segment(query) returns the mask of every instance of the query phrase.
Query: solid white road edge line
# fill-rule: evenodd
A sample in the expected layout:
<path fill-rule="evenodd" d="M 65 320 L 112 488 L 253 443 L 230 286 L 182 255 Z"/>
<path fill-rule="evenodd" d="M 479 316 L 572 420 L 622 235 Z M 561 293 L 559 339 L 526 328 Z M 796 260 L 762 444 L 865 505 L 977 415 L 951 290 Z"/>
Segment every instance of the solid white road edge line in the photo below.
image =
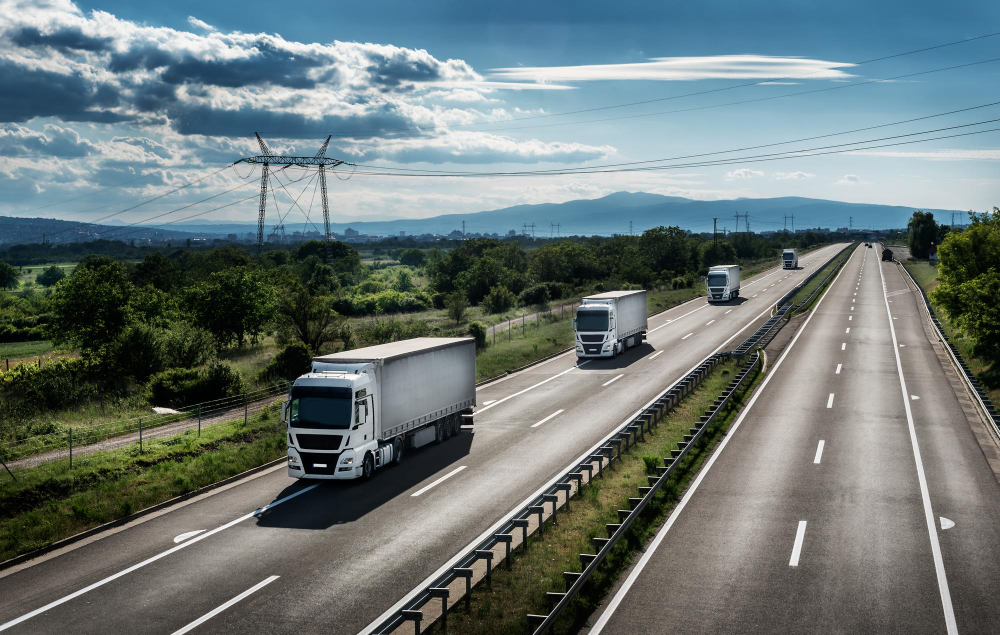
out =
<path fill-rule="evenodd" d="M 914 423 L 897 343 L 897 339 L 886 294 L 885 277 L 883 269 L 879 267 L 883 285 L 883 293 L 887 318 L 893 343 L 893 348 L 901 390 L 902 397 L 915 463 L 932 553 L 947 631 L 951 635 L 957 635 L 958 631 L 938 537 L 927 484 Z"/>
<path fill-rule="evenodd" d="M 411 497 L 417 497 L 439 484 L 465 469 L 467 466 L 463 465 L 436 480 L 412 494 Z"/>
<path fill-rule="evenodd" d="M 800 520 L 798 524 L 790 559 L 789 566 L 794 567 L 798 566 L 807 523 L 805 520 Z"/>
<path fill-rule="evenodd" d="M 215 534 L 256 516 L 261 513 L 318 487 L 318 483 L 304 488 L 296 492 L 218 527 L 202 534 L 145 560 L 54 601 L 1 625 L 0 631 L 6 630 L 31 618 L 87 593 L 171 554 L 187 547 Z"/>
<path fill-rule="evenodd" d="M 825 440 L 819 440 L 816 452 L 814 459 L 814 464 L 820 464 L 825 443 Z"/>
<path fill-rule="evenodd" d="M 782 354 L 724 437 L 718 448 L 710 457 L 652 542 L 642 556 L 605 610 L 596 621 L 589 635 L 599 635 L 648 563 L 685 507 L 728 444 L 772 378 L 812 319 L 817 313 L 819 307 L 829 292 L 835 285 L 842 272 L 847 268 L 846 263 L 828 287 Z M 853 252 L 848 261 L 854 256 Z"/>
<path fill-rule="evenodd" d="M 507 520 L 506 514 L 460 550 L 439 568 L 428 576 L 405 595 L 362 630 L 358 635 L 369 635 L 383 622 L 409 602 L 429 584 L 453 566 L 471 549 L 495 533 Z M 578 464 L 594 453 L 606 442 L 602 439 L 572 462 L 551 479 L 525 498 L 522 502 L 512 508 L 512 511 L 525 506 L 557 482 L 565 470 Z M 744 331 L 771 310 L 770 306 L 755 316 L 712 351 L 706 357 L 713 355 L 721 350 Z M 656 396 L 646 403 L 634 413 L 621 422 L 620 426 L 628 422 L 656 401 Z M 786 351 L 790 349 L 795 340 L 816 312 L 814 307 Z M 700 365 L 700 361 L 681 375 L 681 379 Z M 678 379 L 659 394 L 665 393 L 678 383 Z M 721 448 L 728 442 L 729 435 L 723 441 Z M 709 466 L 714 460 L 715 454 L 709 461 Z M 822 302 L 822 296 L 816 307 Z M 764 386 L 769 379 L 765 378 Z M 735 425 L 730 431 L 735 431 Z"/>
<path fill-rule="evenodd" d="M 565 409 L 561 409 L 544 418 L 531 426 L 533 428 L 537 427 L 541 425 L 562 413 Z"/>
<path fill-rule="evenodd" d="M 610 380 L 601 385 L 603 386 L 601 387 L 605 387 L 609 385 L 624 376 L 624 374 L 619 374 Z"/>
<path fill-rule="evenodd" d="M 235 597 L 186 626 L 174 632 L 172 635 L 182 635 L 190 631 L 237 603 L 279 578 L 277 575 L 273 575 Z"/>

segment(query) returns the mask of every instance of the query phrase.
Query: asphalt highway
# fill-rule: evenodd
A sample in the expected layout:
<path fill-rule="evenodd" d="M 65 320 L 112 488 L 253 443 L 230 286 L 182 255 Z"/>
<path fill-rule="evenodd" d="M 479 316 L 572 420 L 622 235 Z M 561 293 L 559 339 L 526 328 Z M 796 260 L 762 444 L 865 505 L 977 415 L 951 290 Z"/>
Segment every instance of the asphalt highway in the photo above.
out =
<path fill-rule="evenodd" d="M 996 633 L 1000 611 L 994 595 L 1000 584 L 1000 489 L 924 328 L 920 299 L 893 263 L 880 263 L 878 248 L 859 248 L 773 368 L 764 384 L 622 585 L 597 614 L 589 634 L 656 632 L 664 624 L 677 633 L 871 632 L 886 633 Z"/>
<path fill-rule="evenodd" d="M 204 632 L 350 633 L 363 630 L 511 510 L 515 508 L 659 392 L 714 351 L 731 349 L 763 322 L 774 302 L 818 265 L 824 263 L 843 246 L 832 246 L 804 256 L 799 271 L 774 269 L 742 283 L 743 299 L 713 306 L 698 299 L 651 318 L 648 341 L 613 360 L 578 362 L 572 353 L 479 388 L 474 430 L 437 445 L 409 453 L 401 466 L 380 470 L 369 483 L 333 484 L 291 480 L 282 466 L 143 519 L 137 523 L 0 572 L 0 629 L 16 633 L 62 633 L 69 629 L 76 635 L 137 631 L 153 633 Z"/>

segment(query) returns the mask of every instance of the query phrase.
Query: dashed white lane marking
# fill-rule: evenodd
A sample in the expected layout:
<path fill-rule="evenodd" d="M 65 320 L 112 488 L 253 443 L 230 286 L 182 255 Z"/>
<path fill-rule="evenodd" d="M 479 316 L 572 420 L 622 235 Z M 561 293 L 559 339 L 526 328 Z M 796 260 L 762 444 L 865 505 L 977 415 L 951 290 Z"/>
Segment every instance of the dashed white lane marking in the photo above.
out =
<path fill-rule="evenodd" d="M 727 310 L 724 314 L 728 314 L 728 313 L 732 312 L 733 309 L 731 309 Z"/>
<path fill-rule="evenodd" d="M 709 306 L 708 303 L 706 303 L 689 312 L 677 317 L 678 318 L 673 318 L 661 325 L 649 330 L 647 333 L 651 333 L 656 331 L 663 327 L 668 325 L 675 321 L 679 320 L 693 313 Z"/>
<path fill-rule="evenodd" d="M 898 320 L 898 317 L 894 317 L 891 319 L 895 320 Z"/>
<path fill-rule="evenodd" d="M 619 374 L 610 380 L 601 385 L 603 386 L 601 387 L 605 387 L 616 381 L 625 375 L 623 374 Z"/>
<path fill-rule="evenodd" d="M 899 347 L 904 347 L 907 345 L 903 344 L 899 344 Z"/>
<path fill-rule="evenodd" d="M 848 335 L 850 332 L 850 327 L 847 327 L 846 332 Z"/>
<path fill-rule="evenodd" d="M 751 297 L 753 298 L 756 298 L 759 294 L 755 294 Z"/>
<path fill-rule="evenodd" d="M 653 360 L 654 359 L 663 353 L 664 351 L 663 352 L 662 350 L 655 353 L 648 358 L 649 360 Z"/>
<path fill-rule="evenodd" d="M 567 369 L 529 387 L 505 397 L 476 410 L 476 416 L 493 407 L 536 388 L 580 367 L 590 362 L 590 360 L 579 363 L 575 366 Z"/>
<path fill-rule="evenodd" d="M 840 374 L 842 369 L 842 364 L 838 364 L 836 368 L 835 374 Z"/>
<path fill-rule="evenodd" d="M 853 320 L 853 316 L 849 316 L 849 321 L 852 321 Z"/>
<path fill-rule="evenodd" d="M 176 544 L 184 541 L 205 531 L 204 529 L 200 529 L 180 534 L 173 539 L 173 542 Z"/>
<path fill-rule="evenodd" d="M 852 299 L 852 303 L 856 303 L 856 299 Z"/>
<path fill-rule="evenodd" d="M 828 409 L 833 407 L 834 397 L 834 393 L 830 393 L 828 398 L 827 407 Z"/>
<path fill-rule="evenodd" d="M 713 324 L 716 320 L 712 320 L 706 323 L 706 326 Z"/>
<path fill-rule="evenodd" d="M 277 575 L 273 575 L 235 597 L 184 627 L 174 632 L 173 635 L 182 635 L 190 631 L 227 609 L 279 578 Z"/>
<path fill-rule="evenodd" d="M 798 566 L 801 553 L 804 536 L 806 529 L 807 521 L 801 520 L 798 525 L 789 564 L 789 566 L 794 567 Z"/>
<path fill-rule="evenodd" d="M 851 307 L 851 311 L 854 311 L 855 309 L 855 307 Z"/>
<path fill-rule="evenodd" d="M 820 464 L 825 443 L 825 440 L 819 440 L 817 449 L 815 455 L 814 460 L 814 464 Z"/>
<path fill-rule="evenodd" d="M 911 400 L 919 400 L 920 398 L 919 396 L 915 395 L 910 395 Z"/>
<path fill-rule="evenodd" d="M 411 497 L 417 497 L 458 473 L 465 469 L 468 467 L 463 465 L 434 481 L 411 495 Z"/>
<path fill-rule="evenodd" d="M 543 424 L 557 416 L 563 412 L 564 412 L 564 409 L 561 409 L 530 426 L 533 428 L 537 427 Z"/>
<path fill-rule="evenodd" d="M 943 530 L 949 529 L 955 526 L 955 522 L 942 516 L 939 517 L 942 531 Z"/>
<path fill-rule="evenodd" d="M 685 340 L 693 335 L 693 333 L 689 333 L 681 338 L 681 340 Z"/>
<path fill-rule="evenodd" d="M 847 342 L 843 343 L 842 344 L 841 350 L 844 351 L 846 350 L 846 343 Z"/>

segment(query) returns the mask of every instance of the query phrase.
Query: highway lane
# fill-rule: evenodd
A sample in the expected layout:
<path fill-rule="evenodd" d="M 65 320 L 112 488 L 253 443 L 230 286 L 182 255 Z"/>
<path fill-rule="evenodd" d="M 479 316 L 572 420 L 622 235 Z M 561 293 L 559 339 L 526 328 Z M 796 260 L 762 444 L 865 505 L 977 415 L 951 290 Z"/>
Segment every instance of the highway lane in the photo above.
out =
<path fill-rule="evenodd" d="M 886 264 L 887 298 L 876 250 L 859 248 L 774 368 L 763 387 L 622 586 L 598 614 L 591 633 L 645 632 L 665 623 L 675 632 L 897 632 L 901 633 L 988 632 L 997 622 L 990 596 L 997 583 L 998 544 L 995 523 L 1000 492 L 937 358 L 927 354 L 930 348 L 909 293 L 904 291 L 894 265 Z M 937 512 L 954 508 L 967 527 L 942 530 Z M 894 344 L 890 321 L 897 332 L 899 348 Z"/>
<path fill-rule="evenodd" d="M 174 632 L 272 576 L 279 578 L 211 620 L 211 631 L 224 632 L 270 629 L 298 632 L 358 631 L 498 519 L 513 508 L 662 389 L 743 328 L 744 337 L 777 298 L 809 272 L 809 268 L 793 272 L 773 270 L 747 282 L 744 288 L 758 297 L 726 305 L 707 305 L 699 299 L 650 319 L 649 342 L 614 360 L 591 361 L 578 367 L 572 353 L 479 389 L 475 432 L 407 456 L 402 466 L 380 473 L 370 483 L 342 485 L 290 481 L 281 468 L 36 565 L 0 575 L 0 624 L 21 618 L 56 601 L 60 603 L 12 627 L 11 632 L 57 632 L 70 623 L 80 633 L 135 630 L 137 623 L 150 632 Z M 837 249 L 828 248 L 803 258 L 806 268 L 826 261 Z M 265 503 L 300 494 L 259 516 L 247 516 Z M 175 544 L 174 538 L 198 530 L 208 531 Z M 64 601 L 65 597 L 97 584 L 80 596 Z M 538 427 L 531 427 L 557 411 L 561 412 Z"/>

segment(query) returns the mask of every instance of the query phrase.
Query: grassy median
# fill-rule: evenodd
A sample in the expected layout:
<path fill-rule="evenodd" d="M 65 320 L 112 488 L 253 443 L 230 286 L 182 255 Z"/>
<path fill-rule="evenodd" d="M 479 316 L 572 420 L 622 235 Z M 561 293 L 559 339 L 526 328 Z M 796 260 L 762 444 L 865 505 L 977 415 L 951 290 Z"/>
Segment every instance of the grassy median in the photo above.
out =
<path fill-rule="evenodd" d="M 147 444 L 141 454 L 137 445 L 75 459 L 71 470 L 67 459 L 16 472 L 16 482 L 5 472 L 0 472 L 0 562 L 102 524 L 125 517 L 137 511 L 229 477 L 281 457 L 286 453 L 285 426 L 280 424 L 276 406 L 267 406 L 245 424 L 242 419 L 204 429 L 198 438 L 193 431 L 168 439 Z"/>
<path fill-rule="evenodd" d="M 592 538 L 607 537 L 605 523 L 618 523 L 617 509 L 628 508 L 628 498 L 638 496 L 638 487 L 647 485 L 647 477 L 670 451 L 734 376 L 740 365 L 736 362 L 727 362 L 719 366 L 694 394 L 662 420 L 656 428 L 600 478 L 589 484 L 570 502 L 570 511 L 560 510 L 557 525 L 547 523 L 542 537 L 529 537 L 528 552 L 517 550 L 512 556 L 512 569 L 508 572 L 502 564 L 493 573 L 492 590 L 483 583 L 473 591 L 471 615 L 458 608 L 450 612 L 448 622 L 449 632 L 475 634 L 531 632 L 526 619 L 526 614 L 546 614 L 550 610 L 545 593 L 565 591 L 563 571 L 581 571 L 579 553 L 596 553 Z M 582 592 L 562 615 L 553 632 L 575 632 L 591 614 L 620 574 L 627 568 L 637 551 L 651 539 L 713 448 L 725 433 L 756 379 L 740 393 L 687 455 L 641 517 L 637 518 L 626 537 L 616 545 L 603 565 L 590 579 Z"/>
<path fill-rule="evenodd" d="M 828 280 L 826 278 L 842 266 L 848 261 L 853 250 L 858 245 L 846 248 L 847 249 L 836 256 L 819 271 L 815 277 L 794 295 L 791 299 L 793 305 L 803 301 L 815 290 L 821 286 L 825 287 L 832 283 L 833 277 Z M 796 314 L 800 314 L 810 310 L 813 306 L 823 294 L 821 288 L 811 299 L 808 303 L 796 310 Z M 787 316 L 789 320 L 793 316 L 790 312 Z"/>

